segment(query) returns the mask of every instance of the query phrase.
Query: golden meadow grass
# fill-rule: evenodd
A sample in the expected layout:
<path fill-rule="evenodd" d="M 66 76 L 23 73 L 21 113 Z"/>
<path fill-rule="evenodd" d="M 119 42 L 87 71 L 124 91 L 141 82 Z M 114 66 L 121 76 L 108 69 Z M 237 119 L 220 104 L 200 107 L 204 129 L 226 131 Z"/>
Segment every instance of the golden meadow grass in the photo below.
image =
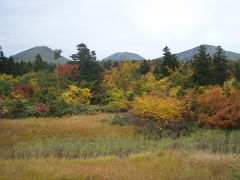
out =
<path fill-rule="evenodd" d="M 22 120 L 0 120 L 0 141 L 1 147 L 8 145 L 12 145 L 19 142 L 29 141 L 35 138 L 39 138 L 54 137 L 58 136 L 62 137 L 66 136 L 79 137 L 85 137 L 108 136 L 112 136 L 131 135 L 134 133 L 131 127 L 127 126 L 122 127 L 118 126 L 112 126 L 108 123 L 103 123 L 102 121 L 112 116 L 114 114 L 106 114 L 102 113 L 102 114 L 91 115 L 69 116 L 61 118 L 30 118 Z"/>
<path fill-rule="evenodd" d="M 0 121 L 0 179 L 138 179 L 200 179 L 232 179 L 240 177 L 239 134 L 238 132 L 227 135 L 231 139 L 226 142 L 224 133 L 217 131 L 205 131 L 196 133 L 190 137 L 181 137 L 177 139 L 173 139 L 167 138 L 159 140 L 146 139 L 141 135 L 135 133 L 132 127 L 128 126 L 111 126 L 108 120 L 114 114 L 97 114 L 91 115 L 70 116 L 61 118 L 34 118 L 18 120 L 4 120 Z"/>
<path fill-rule="evenodd" d="M 66 159 L 48 158 L 44 159 L 42 158 L 38 159 L 14 160 L 2 160 L 0 163 L 0 167 L 1 179 L 13 179 L 19 177 L 23 179 L 128 179 L 130 180 L 135 179 L 139 180 L 152 179 L 162 179 L 167 180 L 171 179 L 208 180 L 215 179 L 222 180 L 229 179 L 231 170 L 228 166 L 232 163 L 237 163 L 239 161 L 235 156 L 229 155 L 211 155 L 199 152 L 190 152 L 171 150 L 133 155 L 127 158 L 118 158 L 113 156 L 82 160 L 83 159 L 74 159 L 70 160 Z M 236 174 L 234 174 L 235 178 Z"/>

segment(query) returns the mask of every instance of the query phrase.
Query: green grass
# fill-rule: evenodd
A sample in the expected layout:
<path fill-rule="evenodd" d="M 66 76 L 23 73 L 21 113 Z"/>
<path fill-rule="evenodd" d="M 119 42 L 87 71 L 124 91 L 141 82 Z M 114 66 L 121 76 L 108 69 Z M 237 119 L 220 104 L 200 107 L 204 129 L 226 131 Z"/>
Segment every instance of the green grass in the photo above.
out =
<path fill-rule="evenodd" d="M 38 138 L 31 141 L 18 143 L 11 147 L 12 148 L 3 149 L 0 154 L 0 158 L 24 158 L 22 159 L 31 158 L 57 157 L 72 158 L 88 158 L 113 155 L 121 157 L 127 156 L 130 154 L 146 152 L 153 152 L 161 150 L 170 149 L 198 151 L 202 151 L 210 153 L 222 153 L 236 154 L 240 153 L 240 131 L 233 132 L 226 135 L 225 132 L 218 130 L 201 130 L 194 133 L 190 136 L 184 136 L 176 139 L 168 138 L 164 138 L 156 140 L 152 139 L 146 139 L 141 136 L 129 136 L 107 137 L 108 136 L 90 138 L 68 137 L 39 138 Z"/>

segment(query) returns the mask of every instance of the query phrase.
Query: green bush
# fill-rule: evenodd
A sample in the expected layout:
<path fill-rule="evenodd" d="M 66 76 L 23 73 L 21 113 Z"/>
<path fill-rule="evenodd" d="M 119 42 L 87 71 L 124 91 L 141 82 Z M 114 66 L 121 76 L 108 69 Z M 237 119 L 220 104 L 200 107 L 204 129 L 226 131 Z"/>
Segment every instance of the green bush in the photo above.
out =
<path fill-rule="evenodd" d="M 3 80 L 0 80 L 0 99 L 3 98 L 10 96 L 10 94 L 13 90 L 13 87 L 11 83 L 7 81 Z"/>
<path fill-rule="evenodd" d="M 111 120 L 111 124 L 122 124 L 120 125 L 128 124 L 133 125 L 138 133 L 141 133 L 145 135 L 145 136 L 157 138 L 168 137 L 176 137 L 188 135 L 192 132 L 193 132 L 196 127 L 198 126 L 195 119 L 194 115 L 190 112 L 187 112 L 183 113 L 181 118 L 173 120 L 170 122 L 165 122 L 157 121 L 153 119 L 144 119 L 137 117 L 134 115 L 130 113 L 126 113 L 122 115 L 115 115 Z"/>

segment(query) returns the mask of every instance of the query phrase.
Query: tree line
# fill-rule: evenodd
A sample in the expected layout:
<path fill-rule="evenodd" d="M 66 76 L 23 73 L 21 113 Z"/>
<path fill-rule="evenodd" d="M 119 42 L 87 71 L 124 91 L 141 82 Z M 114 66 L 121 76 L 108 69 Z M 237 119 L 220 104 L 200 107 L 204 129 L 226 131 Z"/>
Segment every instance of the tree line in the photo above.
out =
<path fill-rule="evenodd" d="M 150 61 L 144 60 L 139 63 L 141 63 L 137 73 L 141 75 L 145 75 L 152 69 L 155 76 L 158 79 L 168 76 L 174 71 L 180 67 L 180 64 L 190 64 L 193 72 L 192 76 L 192 80 L 195 85 L 222 85 L 230 77 L 234 77 L 238 80 L 240 80 L 240 61 L 231 61 L 226 58 L 225 52 L 221 46 L 218 46 L 214 55 L 212 56 L 209 55 L 204 45 L 201 45 L 199 48 L 198 53 L 194 56 L 192 60 L 188 62 L 182 62 L 178 61 L 176 55 L 171 53 L 170 49 L 166 46 L 163 50 L 163 56 L 160 60 Z M 82 44 L 77 45 L 77 53 L 73 54 L 70 57 L 74 60 L 69 62 L 69 64 L 79 64 L 79 81 L 84 82 L 89 86 L 93 86 L 97 90 L 101 83 L 103 75 L 103 70 L 110 70 L 111 68 L 119 66 L 122 62 L 112 61 L 98 61 L 96 55 L 95 51 L 90 51 L 86 44 L 80 43 Z M 5 57 L 0 46 L 0 73 L 11 74 L 15 76 L 20 76 L 31 71 L 47 70 L 53 72 L 57 65 L 45 63 L 41 57 L 38 53 L 33 62 L 18 61 L 14 61 L 12 57 Z M 60 50 L 56 50 L 55 59 L 59 59 L 58 58 L 62 51 Z"/>

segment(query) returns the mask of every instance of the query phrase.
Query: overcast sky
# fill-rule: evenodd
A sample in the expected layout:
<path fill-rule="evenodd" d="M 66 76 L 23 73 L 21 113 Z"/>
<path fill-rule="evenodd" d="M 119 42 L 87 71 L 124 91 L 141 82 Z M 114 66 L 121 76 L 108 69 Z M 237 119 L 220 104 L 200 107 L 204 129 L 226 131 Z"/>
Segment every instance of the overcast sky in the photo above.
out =
<path fill-rule="evenodd" d="M 59 48 L 63 50 L 63 54 L 67 57 L 76 51 L 75 45 L 82 43 L 87 44 L 90 49 L 96 51 L 99 60 L 113 53 L 125 51 L 137 53 L 148 59 L 155 58 L 161 56 L 163 47 L 167 45 L 171 48 L 172 52 L 175 53 L 203 44 L 222 45 L 224 49 L 240 52 L 240 0 L 0 0 L 0 43 L 6 55 L 12 55 L 35 46 L 48 46 L 54 49 Z"/>

